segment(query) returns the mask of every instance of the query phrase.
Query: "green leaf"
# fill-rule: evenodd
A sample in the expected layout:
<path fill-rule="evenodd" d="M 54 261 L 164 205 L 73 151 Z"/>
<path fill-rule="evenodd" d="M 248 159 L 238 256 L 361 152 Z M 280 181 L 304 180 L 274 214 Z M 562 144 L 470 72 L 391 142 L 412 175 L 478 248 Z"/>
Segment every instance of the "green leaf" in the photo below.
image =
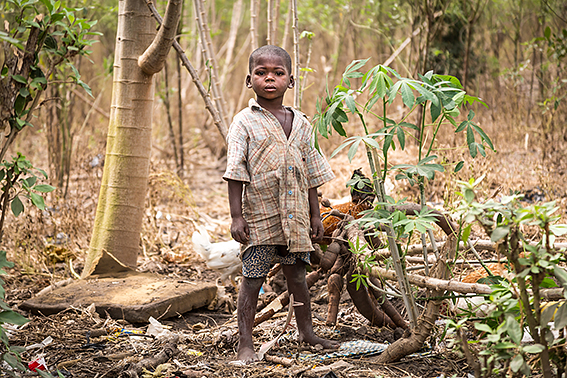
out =
<path fill-rule="evenodd" d="M 563 287 L 567 289 L 567 272 L 562 268 L 557 265 L 555 265 L 554 268 L 554 274 L 558 279 L 562 285 Z"/>
<path fill-rule="evenodd" d="M 487 324 L 481 323 L 474 323 L 474 328 L 482 332 L 491 333 L 493 332 L 492 328 Z"/>
<path fill-rule="evenodd" d="M 547 324 L 550 322 L 554 315 L 559 305 L 559 303 L 555 303 L 552 305 L 547 307 L 542 311 L 540 324 Z"/>
<path fill-rule="evenodd" d="M 333 118 L 331 121 L 331 123 L 333 127 L 341 136 L 346 137 L 346 132 L 340 122 Z"/>
<path fill-rule="evenodd" d="M 40 0 L 46 7 L 49 11 L 50 15 L 53 11 L 53 5 L 51 0 Z"/>
<path fill-rule="evenodd" d="M 504 238 L 510 231 L 510 230 L 509 226 L 502 226 L 495 228 L 491 234 L 491 240 L 492 242 L 496 242 Z"/>
<path fill-rule="evenodd" d="M 508 335 L 509 335 L 514 343 L 519 344 L 520 344 L 522 339 L 523 333 L 522 327 L 514 317 L 514 316 L 508 314 L 506 317 L 506 327 Z"/>
<path fill-rule="evenodd" d="M 19 95 L 24 98 L 27 98 L 30 94 L 29 90 L 28 89 L 24 87 L 19 90 Z"/>
<path fill-rule="evenodd" d="M 520 354 L 518 354 L 511 360 L 510 365 L 511 370 L 515 373 L 516 373 L 520 370 L 524 363 L 525 363 L 522 355 Z"/>
<path fill-rule="evenodd" d="M 14 103 L 14 111 L 17 117 L 21 116 L 23 112 L 28 101 L 25 99 L 27 98 L 20 95 L 18 95 Z"/>
<path fill-rule="evenodd" d="M 454 173 L 456 173 L 460 171 L 463 167 L 464 165 L 464 161 L 460 161 L 459 164 L 458 162 L 454 169 Z"/>
<path fill-rule="evenodd" d="M 557 224 L 555 225 L 551 225 L 549 226 L 550 232 L 557 236 L 561 236 L 567 234 L 567 225 L 563 224 Z"/>
<path fill-rule="evenodd" d="M 494 345 L 495 349 L 513 349 L 517 348 L 517 344 L 509 342 L 501 342 Z"/>
<path fill-rule="evenodd" d="M 6 323 L 18 325 L 22 325 L 30 321 L 23 316 L 16 312 L 9 310 L 11 311 L 4 311 L 0 312 L 0 324 L 2 323 Z"/>
<path fill-rule="evenodd" d="M 492 142 L 488 136 L 483 130 L 482 128 L 475 124 L 471 124 L 474 129 L 489 146 L 494 152 L 495 150 L 495 149 L 492 143 Z"/>
<path fill-rule="evenodd" d="M 43 197 L 41 195 L 31 192 L 30 194 L 30 198 L 32 202 L 38 209 L 43 210 L 45 209 L 45 205 Z"/>
<path fill-rule="evenodd" d="M 403 82 L 400 88 L 403 102 L 408 108 L 412 108 L 414 104 L 415 100 L 415 98 L 414 94 L 412 90 L 407 83 Z"/>
<path fill-rule="evenodd" d="M 17 196 L 12 200 L 11 205 L 11 209 L 13 213 L 16 217 L 24 210 L 24 206 L 19 197 Z"/>
<path fill-rule="evenodd" d="M 20 75 L 12 75 L 12 79 L 20 83 L 27 85 L 27 79 Z"/>
<path fill-rule="evenodd" d="M 9 352 L 3 354 L 3 360 L 11 366 L 12 368 L 17 369 L 21 371 L 26 371 L 26 370 L 25 366 L 21 363 L 19 359 L 15 354 Z"/>
<path fill-rule="evenodd" d="M 331 158 L 332 158 L 338 154 L 341 150 L 355 142 L 358 139 L 354 137 L 350 137 L 352 138 L 349 138 L 336 149 L 333 151 L 330 157 Z"/>
<path fill-rule="evenodd" d="M 543 345 L 539 344 L 534 344 L 530 345 L 527 345 L 521 348 L 527 353 L 534 354 L 540 353 L 545 349 Z"/>
<path fill-rule="evenodd" d="M 565 301 L 564 301 L 555 314 L 554 323 L 556 329 L 562 329 L 567 326 L 567 302 Z"/>
<path fill-rule="evenodd" d="M 548 25 L 545 29 L 544 34 L 545 38 L 549 40 L 551 36 L 551 30 L 549 26 Z"/>
<path fill-rule="evenodd" d="M 357 112 L 357 108 L 353 97 L 351 96 L 353 95 L 349 95 L 345 97 L 345 103 L 350 111 L 351 113 L 356 114 Z"/>
<path fill-rule="evenodd" d="M 397 135 L 399 144 L 401 149 L 404 150 L 405 146 L 405 135 L 404 131 L 402 127 L 397 127 Z"/>
<path fill-rule="evenodd" d="M 44 193 L 48 193 L 53 191 L 54 189 L 55 191 L 55 187 L 45 184 L 41 184 L 33 187 L 34 190 L 38 192 Z"/>
<path fill-rule="evenodd" d="M 58 47 L 58 43 L 56 39 L 51 35 L 48 35 L 46 38 L 44 43 L 45 45 L 48 50 L 57 51 Z"/>
<path fill-rule="evenodd" d="M 362 140 L 363 139 L 357 139 L 351 146 L 347 154 L 347 155 L 349 162 L 352 162 L 357 151 L 359 145 Z"/>

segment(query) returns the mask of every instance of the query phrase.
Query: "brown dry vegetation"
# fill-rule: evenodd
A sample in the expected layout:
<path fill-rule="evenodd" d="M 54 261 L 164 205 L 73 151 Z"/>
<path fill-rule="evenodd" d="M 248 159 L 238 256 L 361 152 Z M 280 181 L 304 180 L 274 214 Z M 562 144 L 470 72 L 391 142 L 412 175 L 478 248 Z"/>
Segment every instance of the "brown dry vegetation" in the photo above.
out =
<path fill-rule="evenodd" d="M 112 77 L 100 70 L 103 59 L 112 55 L 112 30 L 108 30 L 103 42 L 95 46 L 92 65 L 85 60 L 79 64 L 84 79 L 93 89 L 94 99 L 83 99 L 66 88 L 68 120 L 52 119 L 48 108 L 61 102 L 54 101 L 41 108 L 35 126 L 22 133 L 10 152 L 21 151 L 35 165 L 49 171 L 51 184 L 60 188 L 46 197 L 47 210 L 40 211 L 28 205 L 18 218 L 8 215 L 2 248 L 8 250 L 8 259 L 17 264 L 6 276 L 6 302 L 13 307 L 50 284 L 73 276 L 71 269 L 80 273 L 90 240 L 105 153 L 107 118 L 103 115 L 110 107 Z M 560 208 L 563 223 L 567 222 L 567 156 L 563 147 L 567 138 L 564 125 L 567 114 L 564 103 L 543 115 L 534 94 L 539 92 L 538 84 L 531 85 L 532 71 L 515 71 L 512 57 L 503 57 L 497 63 L 503 67 L 478 72 L 469 91 L 485 100 L 490 107 L 475 106 L 478 123 L 492 139 L 498 152 L 474 159 L 469 158 L 462 135 L 445 134 L 439 136 L 438 150 L 446 163 L 465 160 L 465 168 L 458 173 L 438 174 L 427 190 L 428 201 L 450 211 L 457 199 L 457 181 L 485 176 L 479 188 L 479 198 L 497 198 L 512 191 L 541 193 L 545 201 L 555 200 Z M 182 88 L 178 88 L 173 53 L 168 68 L 174 124 L 176 128 L 177 108 L 182 108 L 185 166 L 181 176 L 177 175 L 168 130 L 166 109 L 160 97 L 155 103 L 151 174 L 139 263 L 140 270 L 196 279 L 214 279 L 215 273 L 208 271 L 192 249 L 190 238 L 196 224 L 206 224 L 215 240 L 228 240 L 230 223 L 225 182 L 221 178 L 225 165 L 223 143 L 185 71 L 181 73 Z M 31 324 L 14 338 L 15 345 L 30 345 L 52 335 L 55 341 L 46 358 L 51 368 L 61 362 L 79 360 L 66 365 L 75 377 L 110 377 L 123 360 L 109 358 L 123 349 L 138 357 L 152 354 L 160 348 L 159 343 L 122 338 L 109 343 L 103 357 L 96 349 L 82 349 L 87 331 L 103 326 L 123 326 L 117 321 L 98 318 L 84 309 L 71 309 L 64 313 L 47 317 L 31 316 Z M 209 368 L 193 368 L 217 376 L 322 376 L 326 373 L 309 373 L 314 364 L 300 364 L 288 369 L 268 362 L 237 370 L 226 363 L 233 358 L 236 342 L 234 316 L 220 312 L 202 310 L 167 321 L 181 337 L 179 361 L 186 367 L 204 362 Z M 310 87 L 304 92 L 303 111 L 311 116 L 314 112 L 316 98 L 324 96 L 327 73 L 332 87 L 349 60 L 371 56 L 372 65 L 384 61 L 390 54 L 379 37 L 366 44 L 361 37 L 362 31 L 348 23 L 334 34 L 320 30 L 313 48 L 311 66 L 316 71 L 309 76 Z M 463 376 L 467 370 L 463 357 L 442 356 L 447 350 L 437 348 L 432 355 L 409 357 L 399 365 L 383 366 L 374 364 L 371 358 L 347 362 L 353 366 L 337 370 L 343 376 L 432 377 L 442 373 Z M 239 53 L 225 83 L 225 94 L 231 115 L 242 108 L 252 94 L 243 86 L 249 47 L 245 45 L 246 33 L 244 27 L 238 37 Z M 343 294 L 338 329 L 344 339 L 392 340 L 392 335 L 366 325 Z M 343 153 L 330 161 L 337 179 L 321 188 L 325 197 L 339 199 L 348 195 L 346 183 L 355 168 L 368 166 L 361 153 L 350 164 Z M 64 184 L 68 177 L 58 175 L 60 156 L 56 153 L 57 125 L 69 126 L 73 136 L 68 188 Z M 417 202 L 417 189 L 392 178 L 387 189 L 392 196 Z M 255 335 L 258 342 L 267 340 L 281 328 L 280 318 L 258 328 Z M 324 288 L 313 289 L 315 318 L 324 319 L 326 312 Z M 202 72 L 203 66 L 196 40 L 188 38 L 181 44 L 187 47 L 188 56 Z M 391 164 L 416 162 L 415 146 L 394 154 Z M 494 55 L 492 38 L 477 38 L 476 51 Z M 328 156 L 340 143 L 339 137 L 334 136 L 322 142 L 322 148 Z M 409 27 L 395 29 L 396 43 L 410 34 Z M 164 94 L 164 81 L 162 72 L 156 79 L 157 94 Z M 300 347 L 292 341 L 281 346 L 281 352 L 296 351 Z M 500 49 L 510 56 L 514 46 L 506 39 Z M 402 57 L 409 61 L 417 47 L 413 46 Z M 322 333 L 331 331 L 317 320 L 317 331 Z M 211 21 L 219 31 L 223 22 L 220 17 Z M 392 65 L 402 73 L 404 65 L 396 62 Z M 204 357 L 191 354 L 190 350 L 203 351 Z M 177 103 L 177 91 L 181 91 L 182 103 Z M 305 59 L 306 46 L 302 45 L 302 63 Z M 224 42 L 219 35 L 216 41 L 220 45 Z M 361 127 L 353 123 L 352 131 Z M 524 35 L 524 41 L 534 36 Z M 143 329 L 141 325 L 126 325 Z M 291 93 L 286 102 L 292 103 Z"/>

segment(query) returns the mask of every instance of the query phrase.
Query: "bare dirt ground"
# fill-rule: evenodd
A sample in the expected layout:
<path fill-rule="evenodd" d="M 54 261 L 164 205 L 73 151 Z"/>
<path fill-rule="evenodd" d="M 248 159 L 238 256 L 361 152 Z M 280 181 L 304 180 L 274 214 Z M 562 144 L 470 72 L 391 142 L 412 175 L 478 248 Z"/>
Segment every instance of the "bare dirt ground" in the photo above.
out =
<path fill-rule="evenodd" d="M 394 364 L 379 365 L 373 356 L 341 357 L 321 359 L 328 352 L 298 344 L 293 327 L 268 354 L 291 359 L 291 365 L 265 361 L 241 367 L 229 363 L 234 360 L 237 343 L 237 325 L 233 307 L 237 293 L 229 284 L 226 288 L 228 301 L 218 308 L 196 310 L 168 319 L 159 319 L 169 336 L 177 335 L 177 353 L 158 371 L 144 373 L 146 377 L 343 377 L 467 377 L 471 372 L 464 357 L 450 352 L 443 338 L 443 325 L 437 326 L 427 348 Z M 155 272 L 182 280 L 215 280 L 219 274 L 208 269 L 191 248 L 191 236 L 196 224 L 204 225 L 216 241 L 228 240 L 230 220 L 225 184 L 221 178 L 225 162 L 221 159 L 216 159 L 204 148 L 196 148 L 190 153 L 186 177 L 191 178 L 181 182 L 167 171 L 167 164 L 162 161 L 153 163 L 147 216 L 144 225 L 139 270 Z M 63 377 L 116 377 L 140 360 L 154 356 L 163 350 L 165 341 L 162 337 L 147 336 L 148 324 L 133 324 L 98 315 L 89 308 L 71 308 L 61 313 L 49 316 L 26 315 L 31 321 L 19 329 L 10 331 L 10 345 L 27 346 L 43 342 L 50 337 L 53 341 L 47 345 L 27 350 L 22 356 L 25 363 L 43 357 L 50 372 L 58 370 Z M 14 308 L 52 283 L 70 277 L 69 259 L 58 262 L 53 256 L 59 237 L 73 240 L 62 247 L 73 257 L 73 269 L 79 272 L 88 246 L 89 232 L 95 208 L 100 168 L 85 168 L 84 173 L 75 177 L 75 186 L 69 193 L 77 197 L 76 204 L 54 199 L 51 212 L 13 220 L 9 230 L 19 240 L 28 240 L 27 244 L 14 241 L 8 258 L 17 264 L 5 277 L 6 302 Z M 537 154 L 526 152 L 503 152 L 496 156 L 491 156 L 483 163 L 473 162 L 466 165 L 470 172 L 486 173 L 483 195 L 489 196 L 514 191 L 540 190 L 541 182 L 552 182 L 547 177 L 553 174 L 561 176 L 553 180 L 564 180 L 565 167 L 545 168 L 538 164 Z M 363 340 L 379 343 L 393 342 L 398 335 L 391 329 L 373 327 L 355 310 L 348 295 L 342 295 L 337 327 L 325 326 L 327 306 L 326 289 L 323 279 L 311 289 L 314 324 L 318 335 L 342 341 Z M 354 169 L 366 165 L 362 156 L 350 164 L 342 159 L 331 161 L 338 179 L 321 189 L 328 198 L 342 198 L 348 194 L 345 184 Z M 283 328 L 286 309 L 270 320 L 256 327 L 254 333 L 256 347 L 274 338 Z M 431 203 L 450 205 L 456 188 L 440 180 L 432 186 Z M 565 188 L 551 184 L 546 199 L 558 199 L 564 219 L 567 200 Z M 416 189 L 401 185 L 390 188 L 398 196 L 415 197 Z M 0 367 L 0 376 L 7 376 L 6 367 Z M 32 253 L 34 243 L 39 253 Z M 260 306 L 268 300 L 261 297 Z M 37 375 L 30 372 L 23 376 Z"/>

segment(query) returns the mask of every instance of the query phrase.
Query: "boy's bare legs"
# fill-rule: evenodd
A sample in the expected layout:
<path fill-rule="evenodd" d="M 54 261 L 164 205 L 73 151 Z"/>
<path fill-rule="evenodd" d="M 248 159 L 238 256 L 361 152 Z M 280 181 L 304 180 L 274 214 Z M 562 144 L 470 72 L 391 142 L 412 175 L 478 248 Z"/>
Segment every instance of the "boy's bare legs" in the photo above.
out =
<path fill-rule="evenodd" d="M 299 334 L 299 341 L 313 345 L 321 344 L 326 349 L 335 349 L 341 346 L 339 342 L 324 339 L 316 336 L 313 330 L 309 290 L 305 279 L 306 273 L 304 261 L 299 260 L 293 265 L 282 265 L 282 270 L 286 278 L 289 293 L 294 295 L 294 301 L 304 304 L 294 308 Z"/>
<path fill-rule="evenodd" d="M 265 278 L 249 278 L 243 277 L 238 296 L 237 307 L 237 317 L 239 332 L 239 342 L 237 355 L 237 359 L 246 363 L 250 363 L 259 360 L 254 350 L 252 332 L 256 311 L 257 303 L 259 292 Z"/>

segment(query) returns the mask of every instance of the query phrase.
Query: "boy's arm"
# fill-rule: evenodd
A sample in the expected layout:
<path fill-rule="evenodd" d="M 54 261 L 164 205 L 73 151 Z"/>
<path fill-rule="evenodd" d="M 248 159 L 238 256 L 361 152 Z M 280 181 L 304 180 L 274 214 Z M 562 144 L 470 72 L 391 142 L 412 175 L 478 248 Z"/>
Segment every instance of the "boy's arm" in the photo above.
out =
<path fill-rule="evenodd" d="M 228 190 L 230 210 L 232 220 L 231 229 L 231 234 L 234 240 L 235 240 L 242 244 L 247 244 L 250 238 L 250 234 L 248 225 L 242 214 L 242 200 L 243 182 L 228 179 Z"/>
<path fill-rule="evenodd" d="M 315 187 L 308 190 L 308 195 L 310 211 L 311 237 L 315 241 L 319 241 L 323 239 L 324 233 L 324 227 L 321 220 L 320 211 L 317 193 L 317 188 Z"/>

